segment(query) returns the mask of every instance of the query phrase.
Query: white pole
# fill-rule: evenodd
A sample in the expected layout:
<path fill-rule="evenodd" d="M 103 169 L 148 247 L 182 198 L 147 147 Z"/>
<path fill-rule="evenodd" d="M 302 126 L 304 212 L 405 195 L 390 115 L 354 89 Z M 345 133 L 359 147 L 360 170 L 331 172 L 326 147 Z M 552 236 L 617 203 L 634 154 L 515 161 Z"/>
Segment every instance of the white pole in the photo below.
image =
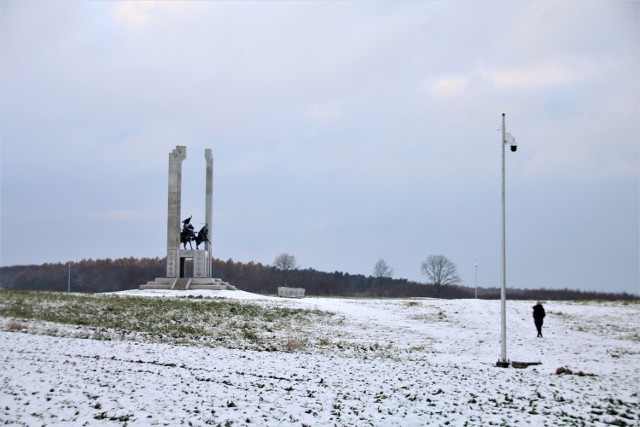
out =
<path fill-rule="evenodd" d="M 501 136 L 502 140 L 501 144 L 502 152 L 502 171 L 501 206 L 501 215 L 502 219 L 501 224 L 501 363 L 508 365 L 506 345 L 506 266 L 505 221 L 505 147 L 506 143 L 505 134 L 505 115 L 503 112 L 502 117 L 502 129 Z"/>
<path fill-rule="evenodd" d="M 477 299 L 477 276 L 478 264 L 476 259 L 475 264 L 475 295 L 475 299 Z"/>

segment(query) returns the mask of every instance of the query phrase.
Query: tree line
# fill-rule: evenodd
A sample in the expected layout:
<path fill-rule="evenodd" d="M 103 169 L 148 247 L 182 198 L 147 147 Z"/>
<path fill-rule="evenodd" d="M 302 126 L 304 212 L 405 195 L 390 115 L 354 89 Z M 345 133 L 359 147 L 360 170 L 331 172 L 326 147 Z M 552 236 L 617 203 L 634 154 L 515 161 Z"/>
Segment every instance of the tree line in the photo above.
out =
<path fill-rule="evenodd" d="M 376 297 L 398 298 L 417 297 L 438 297 L 447 299 L 474 298 L 477 289 L 452 283 L 438 284 L 434 283 L 424 284 L 400 278 L 391 278 L 392 270 L 383 262 L 376 263 L 373 275 L 352 274 L 341 272 L 323 272 L 311 268 L 301 269 L 295 265 L 295 259 L 284 257 L 279 264 L 269 265 L 253 262 L 244 263 L 230 259 L 226 260 L 214 259 L 212 269 L 214 275 L 244 291 L 263 294 L 277 294 L 277 289 L 286 280 L 288 286 L 304 288 L 307 296 Z M 77 262 L 0 267 L 0 288 L 18 290 L 42 290 L 84 292 L 112 292 L 139 288 L 143 284 L 166 275 L 166 258 L 88 259 Z M 508 289 L 508 299 L 519 299 L 567 300 L 586 299 L 639 300 L 637 296 L 626 294 L 605 293 L 563 289 Z M 478 299 L 500 299 L 500 288 L 478 288 Z M 186 275 L 190 277 L 192 265 L 187 262 Z"/>

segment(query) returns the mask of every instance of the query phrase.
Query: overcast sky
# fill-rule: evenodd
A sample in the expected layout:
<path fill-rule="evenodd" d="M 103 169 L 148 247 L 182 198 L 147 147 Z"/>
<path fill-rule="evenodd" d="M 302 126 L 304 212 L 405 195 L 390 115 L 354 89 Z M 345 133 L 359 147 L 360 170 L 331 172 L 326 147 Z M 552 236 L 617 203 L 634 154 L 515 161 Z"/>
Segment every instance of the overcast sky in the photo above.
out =
<path fill-rule="evenodd" d="M 1 266 L 76 261 L 86 258 L 164 257 L 166 250 L 168 153 L 178 145 L 188 146 L 183 168 L 182 213 L 199 226 L 204 222 L 205 147 L 214 153 L 214 257 L 271 264 L 282 251 L 295 255 L 301 267 L 369 275 L 380 257 L 394 269 L 394 277 L 425 282 L 419 264 L 431 254 L 444 254 L 456 264 L 464 284 L 474 286 L 476 261 L 479 286 L 500 286 L 500 243 L 501 115 L 520 146 L 515 154 L 507 151 L 507 285 L 522 288 L 559 288 L 640 293 L 640 170 L 640 14 L 638 1 L 581 2 L 415 2 L 122 2 L 0 1 L 1 15 Z"/>

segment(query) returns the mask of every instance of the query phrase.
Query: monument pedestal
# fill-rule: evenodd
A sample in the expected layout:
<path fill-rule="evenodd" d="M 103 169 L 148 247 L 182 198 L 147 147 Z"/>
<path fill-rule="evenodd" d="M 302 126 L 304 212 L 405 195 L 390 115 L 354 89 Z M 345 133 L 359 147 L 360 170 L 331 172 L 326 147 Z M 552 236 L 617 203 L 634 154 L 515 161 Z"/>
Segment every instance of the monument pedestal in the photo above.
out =
<path fill-rule="evenodd" d="M 180 249 L 178 252 L 180 271 L 177 276 L 184 277 L 184 263 L 187 258 L 193 259 L 193 278 L 210 278 L 210 265 L 209 252 L 206 250 Z"/>
<path fill-rule="evenodd" d="M 236 288 L 228 283 L 221 280 L 222 279 L 208 277 L 210 273 L 210 262 L 208 250 L 181 249 L 177 250 L 178 266 L 175 277 L 156 278 L 155 280 L 139 287 L 142 289 L 160 289 L 183 290 L 207 289 L 212 290 L 236 290 Z M 184 277 L 184 268 L 185 260 L 189 258 L 193 260 L 193 277 Z"/>
<path fill-rule="evenodd" d="M 218 278 L 158 278 L 139 287 L 143 290 L 153 289 L 176 290 L 236 290 L 236 288 L 228 283 Z"/>

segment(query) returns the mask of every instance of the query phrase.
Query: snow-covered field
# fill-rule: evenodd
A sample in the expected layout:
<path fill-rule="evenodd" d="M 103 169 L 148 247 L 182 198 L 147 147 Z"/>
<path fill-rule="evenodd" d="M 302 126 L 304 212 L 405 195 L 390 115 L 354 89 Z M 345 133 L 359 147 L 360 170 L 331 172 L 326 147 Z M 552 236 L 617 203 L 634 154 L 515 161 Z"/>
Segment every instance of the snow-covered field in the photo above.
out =
<path fill-rule="evenodd" d="M 507 302 L 507 352 L 510 360 L 542 363 L 525 369 L 494 367 L 500 355 L 500 301 L 471 300 L 372 300 L 317 298 L 289 300 L 260 296 L 240 291 L 192 291 L 201 296 L 248 299 L 257 304 L 320 309 L 337 313 L 333 322 L 320 324 L 291 352 L 251 351 L 205 345 L 180 345 L 127 339 L 93 340 L 40 334 L 36 325 L 17 331 L 9 327 L 11 319 L 0 319 L 0 424 L 36 426 L 128 425 L 317 426 L 531 425 L 640 425 L 640 308 L 639 304 L 547 302 L 543 339 L 537 338 L 531 315 L 533 301 Z M 128 291 L 129 295 L 164 297 L 185 295 L 185 291 Z M 558 367 L 569 367 L 574 374 L 555 375 Z"/>

